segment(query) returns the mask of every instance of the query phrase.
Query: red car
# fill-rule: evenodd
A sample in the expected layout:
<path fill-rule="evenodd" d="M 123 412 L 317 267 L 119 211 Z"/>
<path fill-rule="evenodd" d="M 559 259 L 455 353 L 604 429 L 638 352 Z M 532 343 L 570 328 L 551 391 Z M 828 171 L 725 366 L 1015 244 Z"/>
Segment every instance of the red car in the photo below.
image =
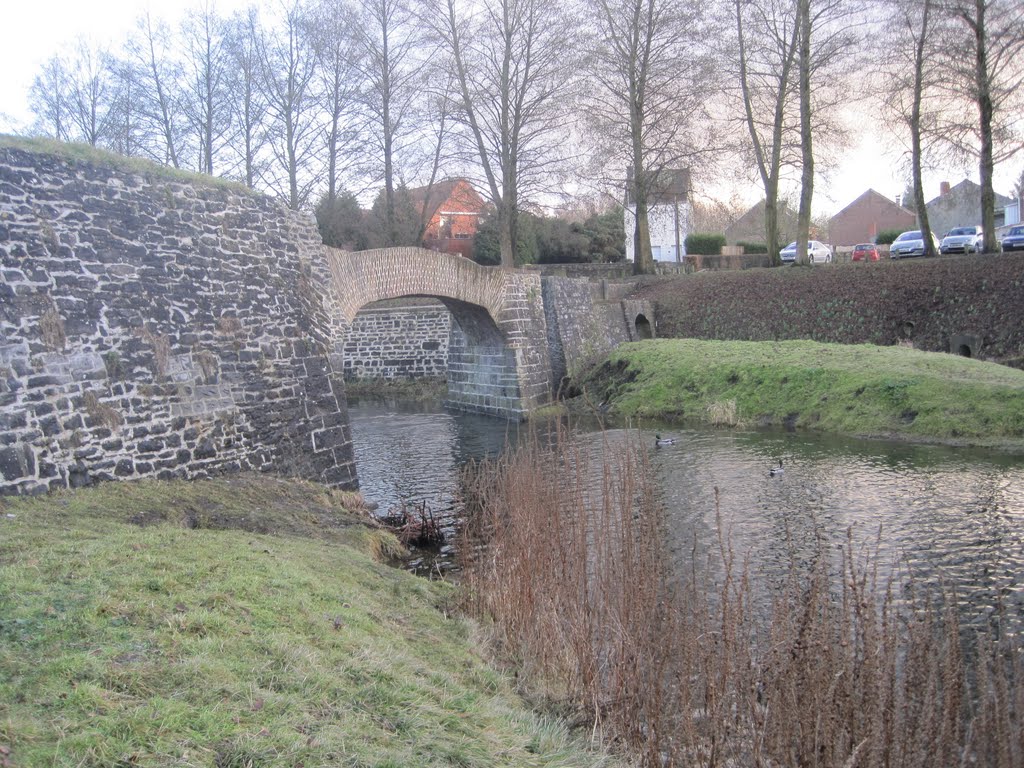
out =
<path fill-rule="evenodd" d="M 876 245 L 870 243 L 856 244 L 852 252 L 852 261 L 879 261 L 880 255 Z"/>

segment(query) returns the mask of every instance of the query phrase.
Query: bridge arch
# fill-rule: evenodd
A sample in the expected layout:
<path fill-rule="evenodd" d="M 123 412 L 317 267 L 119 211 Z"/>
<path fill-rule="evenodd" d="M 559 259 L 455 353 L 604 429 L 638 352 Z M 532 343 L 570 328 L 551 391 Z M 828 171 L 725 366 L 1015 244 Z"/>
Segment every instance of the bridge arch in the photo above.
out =
<path fill-rule="evenodd" d="M 449 348 L 448 379 L 448 404 L 457 409 L 511 418 L 523 418 L 532 410 L 550 399 L 551 366 L 548 354 L 540 276 L 529 271 L 484 267 L 462 257 L 410 247 L 351 252 L 328 248 L 326 257 L 333 303 L 336 351 L 342 347 L 346 330 L 362 307 L 384 300 L 415 296 L 439 299 L 451 313 L 455 322 Z"/>

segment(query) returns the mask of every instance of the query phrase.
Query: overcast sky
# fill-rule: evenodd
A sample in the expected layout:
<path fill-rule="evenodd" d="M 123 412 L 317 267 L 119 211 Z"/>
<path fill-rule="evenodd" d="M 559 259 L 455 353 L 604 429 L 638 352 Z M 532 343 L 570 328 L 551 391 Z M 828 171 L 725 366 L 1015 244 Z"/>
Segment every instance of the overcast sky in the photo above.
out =
<path fill-rule="evenodd" d="M 176 1 L 118 0 L 13 0 L 5 6 L 3 30 L 0 34 L 0 132 L 11 132 L 31 122 L 28 104 L 28 90 L 35 75 L 46 60 L 60 50 L 69 48 L 79 34 L 100 43 L 119 44 L 133 27 L 135 19 L 147 9 L 156 17 L 175 22 L 190 3 Z M 874 132 L 876 126 L 883 127 L 887 122 L 884 115 L 858 109 L 856 113 L 863 124 L 856 127 L 854 143 L 844 154 L 839 169 L 831 178 L 816 183 L 815 209 L 817 213 L 832 214 L 846 206 L 867 189 L 872 188 L 888 197 L 895 197 L 905 187 L 899 153 L 887 149 Z M 936 197 L 941 179 L 955 184 L 966 177 L 978 181 L 977 170 L 948 169 L 931 173 L 925 178 L 926 200 Z M 997 169 L 996 191 L 1007 195 L 1020 169 L 1019 163 Z M 744 199 L 752 203 L 764 196 L 753 181 L 734 190 Z M 247 0 L 218 0 L 215 7 L 219 12 L 229 13 L 248 4 Z"/>

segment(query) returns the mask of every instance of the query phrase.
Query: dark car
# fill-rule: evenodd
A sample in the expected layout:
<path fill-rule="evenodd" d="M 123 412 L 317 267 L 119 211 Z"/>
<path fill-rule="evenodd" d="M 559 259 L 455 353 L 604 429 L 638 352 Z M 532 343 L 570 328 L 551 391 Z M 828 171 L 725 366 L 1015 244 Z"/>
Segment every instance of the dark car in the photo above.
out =
<path fill-rule="evenodd" d="M 1001 244 L 1001 250 L 1005 252 L 1017 250 L 1024 250 L 1024 225 L 1012 227 L 1003 237 Z"/>
<path fill-rule="evenodd" d="M 854 246 L 851 258 L 852 261 L 880 261 L 880 254 L 876 245 L 869 243 L 862 243 Z"/>

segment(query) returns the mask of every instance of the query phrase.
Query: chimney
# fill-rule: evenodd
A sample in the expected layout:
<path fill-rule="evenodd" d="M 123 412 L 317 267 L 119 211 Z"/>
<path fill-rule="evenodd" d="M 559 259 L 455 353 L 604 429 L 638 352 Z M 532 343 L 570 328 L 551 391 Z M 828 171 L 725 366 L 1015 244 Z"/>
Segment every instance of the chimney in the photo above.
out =
<path fill-rule="evenodd" d="M 946 196 L 950 191 L 951 187 L 949 181 L 942 181 L 940 184 L 940 196 Z"/>

